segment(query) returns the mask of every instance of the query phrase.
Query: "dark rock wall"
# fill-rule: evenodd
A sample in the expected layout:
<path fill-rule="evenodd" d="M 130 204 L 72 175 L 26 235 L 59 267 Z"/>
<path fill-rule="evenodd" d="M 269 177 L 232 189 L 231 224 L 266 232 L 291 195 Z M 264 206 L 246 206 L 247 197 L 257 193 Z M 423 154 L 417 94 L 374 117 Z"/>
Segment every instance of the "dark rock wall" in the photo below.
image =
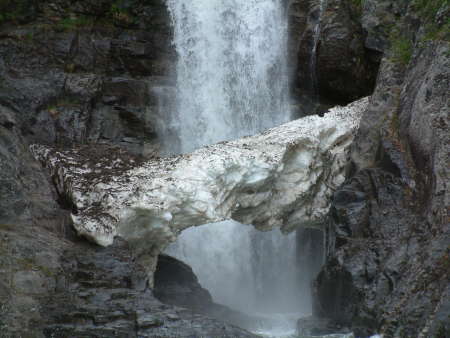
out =
<path fill-rule="evenodd" d="M 0 219 L 0 224 L 20 225 L 28 227 L 41 226 L 56 231 L 62 222 L 65 216 L 61 214 L 57 202 L 57 195 L 51 185 L 50 180 L 42 170 L 40 165 L 32 156 L 21 133 L 18 118 L 12 111 L 4 107 L 0 107 Z"/>
<path fill-rule="evenodd" d="M 367 48 L 364 42 L 364 34 L 360 20 L 361 8 L 356 1 L 326 0 L 323 15 L 322 13 L 320 38 L 317 55 L 318 90 L 321 99 L 336 104 L 344 104 L 371 94 L 375 85 L 381 54 L 374 50 Z"/>
<path fill-rule="evenodd" d="M 297 108 L 299 116 L 306 115 L 309 109 L 314 108 L 313 102 L 314 90 L 312 83 L 309 60 L 312 56 L 313 40 L 313 32 L 314 26 L 317 22 L 317 18 L 310 14 L 314 6 L 314 1 L 291 0 L 288 6 L 288 22 L 289 28 L 288 51 L 289 71 L 292 95 L 293 100 Z"/>
<path fill-rule="evenodd" d="M 212 305 L 212 298 L 209 292 L 200 285 L 191 267 L 184 263 L 172 257 L 165 255 L 159 255 L 157 266 L 154 276 L 154 292 L 156 297 L 165 303 L 172 304 L 195 309 L 199 311 L 207 307 Z"/>
<path fill-rule="evenodd" d="M 146 269 L 136 263 L 126 243 L 118 240 L 110 247 L 106 249 L 94 246 L 84 241 L 68 241 L 39 227 L 30 229 L 17 225 L 0 225 L 0 338 L 33 337 L 77 338 L 86 337 L 159 337 L 163 338 L 184 337 L 256 337 L 250 333 L 219 321 L 196 314 L 189 310 L 162 304 L 153 295 L 152 291 L 148 289 Z"/>
<path fill-rule="evenodd" d="M 152 152 L 158 136 L 158 124 L 161 119 L 157 91 L 171 85 L 170 76 L 175 56 L 171 46 L 170 18 L 163 0 L 143 1 L 71 1 L 45 1 L 35 2 L 22 0 L 17 2 L 12 2 L 4 10 L 4 21 L 0 23 L 0 106 L 10 109 L 18 118 L 17 124 L 29 141 L 67 146 L 76 143 L 88 143 L 97 142 L 120 145 L 134 153 L 144 155 Z M 30 15 L 23 17 L 19 14 L 22 2 L 33 7 Z"/>
<path fill-rule="evenodd" d="M 220 304 L 214 303 L 213 299 L 208 290 L 204 289 L 199 282 L 191 267 L 184 263 L 172 257 L 162 254 L 158 258 L 157 266 L 154 275 L 154 294 L 156 298 L 165 304 L 169 304 L 179 306 L 190 309 L 195 313 L 205 315 L 243 328 L 250 329 L 257 323 L 265 319 L 262 318 L 256 318 L 229 308 Z"/>
<path fill-rule="evenodd" d="M 361 4 L 353 0 L 324 0 L 322 4 L 323 8 L 321 13 L 319 0 L 291 0 L 289 8 L 289 56 L 292 94 L 293 100 L 298 106 L 299 115 L 307 115 L 321 110 L 320 105 L 327 107 L 339 104 L 345 104 L 371 94 L 374 88 L 380 62 L 382 56 L 381 51 L 365 43 L 367 32 L 363 27 Z M 314 55 L 315 35 L 319 32 L 316 50 Z"/>
<path fill-rule="evenodd" d="M 366 45 L 385 53 L 369 108 L 364 115 L 352 151 L 347 180 L 335 193 L 330 214 L 327 261 L 315 284 L 316 314 L 330 318 L 341 325 L 351 326 L 359 336 L 365 337 L 376 332 L 384 333 L 386 337 L 448 337 L 450 332 L 449 319 L 450 252 L 449 191 L 450 174 L 448 164 L 450 146 L 448 89 L 450 85 L 448 27 L 439 24 L 439 18 L 449 12 L 448 3 L 434 1 L 436 12 L 432 24 L 414 1 L 406 7 L 404 2 L 366 1 L 362 18 L 367 34 Z M 396 24 L 388 31 L 385 24 L 395 20 Z"/>

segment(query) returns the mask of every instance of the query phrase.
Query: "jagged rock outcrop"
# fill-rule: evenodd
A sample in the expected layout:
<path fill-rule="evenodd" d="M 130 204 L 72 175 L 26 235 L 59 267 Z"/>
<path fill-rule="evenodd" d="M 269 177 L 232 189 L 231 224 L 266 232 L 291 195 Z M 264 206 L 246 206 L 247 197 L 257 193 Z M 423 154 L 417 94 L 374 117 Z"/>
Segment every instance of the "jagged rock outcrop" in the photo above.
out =
<path fill-rule="evenodd" d="M 308 111 L 307 107 L 303 107 L 304 101 L 307 101 L 308 96 L 313 95 L 314 88 L 311 79 L 310 60 L 311 60 L 314 41 L 314 27 L 317 23 L 317 15 L 312 15 L 313 8 L 317 10 L 317 7 L 313 7 L 315 1 L 311 0 L 304 1 L 300 0 L 291 0 L 288 5 L 289 32 L 288 37 L 288 50 L 289 72 L 291 85 L 290 86 L 291 90 L 294 94 L 293 96 L 298 100 L 302 99 L 298 105 L 301 112 Z"/>
<path fill-rule="evenodd" d="M 337 185 L 342 183 L 347 157 L 347 151 L 359 123 L 359 118 L 367 103 L 365 98 L 346 107 L 336 107 L 323 117 L 311 116 L 288 123 L 255 136 L 205 147 L 189 154 L 168 158 L 159 158 L 140 163 L 111 154 L 94 159 L 80 149 L 61 151 L 34 144 L 32 151 L 50 171 L 59 192 L 72 202 L 74 226 L 78 233 L 104 246 L 111 245 L 117 234 L 128 240 L 138 252 L 147 256 L 150 271 L 155 269 L 155 257 L 187 227 L 220 221 L 231 218 L 245 224 L 252 224 L 259 229 L 269 229 L 278 225 L 286 232 L 300 225 L 317 226 L 328 211 L 328 200 Z"/>
<path fill-rule="evenodd" d="M 376 88 L 363 118 L 351 152 L 352 165 L 347 181 L 335 192 L 332 204 L 328 239 L 329 251 L 328 259 L 316 282 L 316 313 L 332 319 L 336 324 L 352 326 L 356 333 L 362 337 L 378 332 L 388 337 L 447 337 L 449 331 L 449 248 L 450 228 L 448 220 L 450 174 L 448 166 L 449 143 L 449 113 L 448 89 L 450 81 L 448 32 L 440 19 L 449 9 L 445 2 L 423 3 L 426 13 L 415 3 L 408 4 L 407 9 L 398 10 L 397 3 L 389 5 L 385 1 L 377 3 L 379 11 L 366 15 L 366 25 L 369 29 L 368 42 L 386 53 L 381 66 Z M 387 42 L 385 29 L 379 32 L 374 18 L 368 20 L 368 16 L 379 15 L 383 8 L 401 15 Z M 373 8 L 374 2 L 369 0 L 366 8 Z M 393 20 L 389 14 L 386 19 Z"/>
<path fill-rule="evenodd" d="M 81 241 L 68 241 L 42 228 L 33 228 L 33 232 L 27 227 L 0 225 L 0 337 L 53 337 L 58 338 L 105 337 L 159 337 L 163 338 L 182 337 L 205 337 L 250 338 L 255 336 L 243 330 L 213 319 L 196 314 L 184 308 L 165 305 L 158 301 L 147 286 L 145 269 L 135 262 L 133 255 L 124 241 L 118 240 L 113 245 L 106 249 Z"/>

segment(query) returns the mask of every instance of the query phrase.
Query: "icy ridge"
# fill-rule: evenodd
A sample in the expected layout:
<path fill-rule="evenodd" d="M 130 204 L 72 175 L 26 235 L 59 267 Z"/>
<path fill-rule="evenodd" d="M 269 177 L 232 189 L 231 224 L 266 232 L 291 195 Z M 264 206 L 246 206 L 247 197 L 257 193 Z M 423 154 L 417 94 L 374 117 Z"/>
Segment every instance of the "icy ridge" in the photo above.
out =
<path fill-rule="evenodd" d="M 175 239 L 180 232 L 188 227 L 230 219 L 265 230 L 278 226 L 286 233 L 300 226 L 318 226 L 329 210 L 329 201 L 334 191 L 344 181 L 344 168 L 347 162 L 349 148 L 369 99 L 365 98 L 344 107 L 334 107 L 324 117 L 310 116 L 290 122 L 257 135 L 229 142 L 224 142 L 202 148 L 192 153 L 169 158 L 154 159 L 141 163 L 116 155 L 102 157 L 97 160 L 87 159 L 78 149 L 61 151 L 41 145 L 32 145 L 31 149 L 36 158 L 48 167 L 59 192 L 64 194 L 73 204 L 73 224 L 78 233 L 103 246 L 111 245 L 116 235 L 120 235 L 136 246 L 159 252 Z"/>

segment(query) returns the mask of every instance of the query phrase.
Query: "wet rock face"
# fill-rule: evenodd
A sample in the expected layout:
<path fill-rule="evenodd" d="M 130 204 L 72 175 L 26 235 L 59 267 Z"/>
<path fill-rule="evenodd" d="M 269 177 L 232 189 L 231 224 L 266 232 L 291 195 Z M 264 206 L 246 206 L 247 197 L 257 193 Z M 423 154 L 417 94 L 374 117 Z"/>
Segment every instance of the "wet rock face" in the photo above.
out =
<path fill-rule="evenodd" d="M 448 248 L 445 243 L 449 233 L 448 224 L 441 224 L 439 233 L 431 233 L 423 216 L 417 213 L 417 205 L 408 195 L 412 192 L 397 178 L 381 169 L 362 170 L 336 193 L 332 209 L 331 231 L 334 251 L 319 275 L 315 285 L 316 299 L 315 310 L 317 314 L 330 318 L 341 325 L 352 326 L 353 330 L 363 336 L 382 331 L 389 335 L 401 331 L 408 336 L 415 336 L 430 325 L 435 329 L 444 325 L 442 321 L 434 321 L 431 316 L 435 312 L 446 311 L 444 305 L 449 279 L 447 268 Z"/>
<path fill-rule="evenodd" d="M 362 2 L 362 8 L 361 23 L 365 33 L 365 46 L 373 51 L 383 52 L 387 51 L 389 47 L 389 37 L 391 28 L 395 25 L 398 20 L 403 16 L 407 9 L 408 1 L 376 0 L 366 0 Z"/>
<path fill-rule="evenodd" d="M 54 290 L 63 287 L 61 283 L 61 265 L 59 261 L 59 256 L 64 249 L 64 242 L 53 234 L 41 228 L 26 226 L 22 223 L 8 225 L 0 223 L 0 331 L 3 337 L 13 337 L 26 336 L 44 338 L 42 332 L 45 321 L 45 315 L 41 308 L 41 304 Z"/>
<path fill-rule="evenodd" d="M 194 309 L 198 311 L 201 311 L 212 305 L 212 298 L 209 292 L 201 287 L 191 267 L 184 263 L 172 257 L 165 255 L 159 255 L 156 270 L 154 274 L 154 295 L 162 302 Z"/>
<path fill-rule="evenodd" d="M 346 325 L 347 327 L 351 327 L 355 306 L 358 302 L 358 297 L 352 284 L 352 275 L 346 270 L 341 268 L 337 262 L 329 261 L 317 278 L 317 283 L 318 303 L 320 307 L 315 309 L 319 314 L 326 313 L 325 317 L 329 317 L 341 325 Z"/>
<path fill-rule="evenodd" d="M 61 337 L 82 337 L 88 335 L 96 335 L 100 337 L 122 336 L 131 337 L 195 337 L 204 336 L 235 337 L 253 337 L 249 333 L 222 323 L 196 315 L 185 309 L 164 305 L 154 298 L 151 290 L 147 288 L 145 269 L 134 263 L 132 255 L 125 242 L 117 240 L 112 247 L 104 250 L 85 243 L 75 247 L 64 255 L 63 262 L 67 276 L 65 292 L 54 294 L 52 302 L 48 303 L 49 323 L 44 330 L 46 336 Z M 73 298 L 72 304 L 65 304 L 68 296 Z"/>
<path fill-rule="evenodd" d="M 335 193 L 332 205 L 329 241 L 332 246 L 333 253 L 320 273 L 315 284 L 316 299 L 315 310 L 317 314 L 330 318 L 341 325 L 350 326 L 358 330 L 359 326 L 373 330 L 360 332 L 361 336 L 377 332 L 375 320 L 378 311 L 382 311 L 384 298 L 388 296 L 395 281 L 389 278 L 399 279 L 401 271 L 391 272 L 392 267 L 387 269 L 389 276 L 384 275 L 384 266 L 389 259 L 389 255 L 398 248 L 399 242 L 395 239 L 408 236 L 407 226 L 416 219 L 412 217 L 404 209 L 401 182 L 391 174 L 378 169 L 368 169 L 362 171 L 350 180 Z M 372 289 L 366 289 L 369 284 Z"/>
<path fill-rule="evenodd" d="M 208 290 L 204 289 L 199 282 L 191 267 L 184 263 L 170 256 L 162 254 L 158 256 L 158 261 L 154 275 L 154 296 L 163 303 L 178 306 L 189 309 L 198 314 L 201 314 L 249 330 L 255 331 L 257 323 L 268 319 L 253 317 L 214 302 Z"/>
<path fill-rule="evenodd" d="M 11 110 L 0 106 L 0 219 L 0 224 L 14 225 L 18 224 L 29 226 L 41 226 L 53 231 L 60 231 L 66 215 L 61 212 L 56 201 L 58 197 L 53 188 L 48 177 L 41 169 L 39 163 L 35 162 L 20 132 L 20 124 Z"/>
<path fill-rule="evenodd" d="M 0 105 L 13 111 L 18 117 L 18 126 L 26 137 L 35 141 L 50 144 L 67 145 L 96 142 L 119 145 L 136 154 L 145 155 L 151 151 L 157 141 L 157 125 L 161 119 L 160 110 L 162 103 L 156 91 L 173 86 L 168 79 L 174 59 L 174 53 L 170 45 L 171 37 L 170 19 L 163 0 L 150 1 L 130 1 L 116 6 L 110 1 L 102 1 L 95 4 L 87 1 L 43 1 L 36 4 L 33 17 L 28 17 L 25 25 L 14 25 L 7 21 L 0 28 L 0 53 L 2 57 L 0 64 Z M 20 0 L 8 11 L 20 13 L 13 7 L 20 5 Z"/>
<path fill-rule="evenodd" d="M 250 333 L 219 321 L 197 315 L 188 310 L 162 304 L 153 295 L 151 290 L 147 288 L 145 269 L 136 264 L 126 244 L 122 241 L 117 241 L 109 249 L 102 249 L 84 242 L 69 242 L 41 228 L 34 228 L 32 232 L 24 227 L 0 225 L 0 327 L 2 336 L 9 337 L 96 337 L 221 337 L 255 337 Z"/>
<path fill-rule="evenodd" d="M 450 282 L 448 241 L 450 230 L 448 219 L 449 181 L 448 155 L 449 151 L 449 116 L 448 95 L 444 87 L 448 87 L 450 79 L 449 68 L 448 43 L 434 41 L 415 48 L 409 67 L 397 64 L 388 58 L 384 59 L 376 90 L 363 119 L 352 149 L 353 169 L 349 178 L 334 194 L 330 216 L 328 259 L 316 282 L 316 312 L 343 325 L 352 325 L 354 331 L 363 336 L 377 332 L 396 337 L 445 337 L 445 332 L 449 332 L 448 321 L 443 319 L 449 316 L 448 295 Z M 333 285 L 346 285 L 345 290 L 340 288 L 333 293 Z"/>
<path fill-rule="evenodd" d="M 308 88 L 308 84 L 306 83 L 305 79 L 310 77 L 309 62 L 313 45 L 313 37 L 314 23 L 311 22 L 313 17 L 310 15 L 310 11 L 313 7 L 314 1 L 293 0 L 289 2 L 288 13 L 289 24 L 288 45 L 288 58 L 290 69 L 289 73 L 291 77 L 291 87 L 297 97 L 298 96 L 302 95 L 302 89 Z M 307 93 L 312 94 L 311 89 Z"/>
<path fill-rule="evenodd" d="M 366 43 L 366 33 L 362 25 L 362 17 L 363 9 L 353 1 L 322 0 L 299 1 L 295 0 L 290 2 L 289 13 L 289 50 L 294 97 L 298 99 L 302 106 L 308 105 L 313 101 L 319 101 L 324 104 L 332 105 L 347 103 L 371 94 L 374 88 L 379 65 L 382 56 L 379 50 Z M 301 108 L 302 113 L 307 113 Z"/>
<path fill-rule="evenodd" d="M 343 327 L 342 324 L 339 324 L 329 319 L 325 318 L 321 318 L 313 316 L 308 317 L 304 317 L 298 320 L 297 325 L 298 334 L 302 336 L 310 337 L 311 336 L 315 337 L 318 336 L 326 336 L 330 335 L 334 336 L 337 334 L 347 335 L 351 333 L 351 330 L 347 327 Z"/>
<path fill-rule="evenodd" d="M 361 10 L 351 1 L 327 0 L 321 20 L 321 29 L 317 60 L 318 88 L 320 96 L 325 100 L 338 103 L 350 102 L 360 97 L 370 95 L 374 88 L 381 55 L 366 48 L 364 35 L 360 20 Z"/>

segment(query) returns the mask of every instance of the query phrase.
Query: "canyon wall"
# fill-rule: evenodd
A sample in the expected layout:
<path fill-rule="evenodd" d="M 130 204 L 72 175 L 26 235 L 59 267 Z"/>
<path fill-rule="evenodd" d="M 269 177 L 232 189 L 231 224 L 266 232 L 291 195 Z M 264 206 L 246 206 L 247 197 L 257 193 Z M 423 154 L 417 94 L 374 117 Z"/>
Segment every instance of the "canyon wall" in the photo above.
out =
<path fill-rule="evenodd" d="M 360 21 L 365 33 L 364 47 L 384 54 L 374 91 L 354 143 L 346 181 L 335 193 L 329 217 L 328 234 L 328 258 L 314 285 L 316 297 L 316 314 L 333 319 L 338 324 L 350 326 L 359 336 L 381 332 L 388 337 L 447 337 L 450 331 L 448 319 L 449 313 L 449 170 L 448 166 L 449 144 L 449 110 L 448 91 L 450 79 L 449 68 L 449 29 L 448 25 L 449 5 L 443 1 L 367 1 L 362 2 Z"/>

